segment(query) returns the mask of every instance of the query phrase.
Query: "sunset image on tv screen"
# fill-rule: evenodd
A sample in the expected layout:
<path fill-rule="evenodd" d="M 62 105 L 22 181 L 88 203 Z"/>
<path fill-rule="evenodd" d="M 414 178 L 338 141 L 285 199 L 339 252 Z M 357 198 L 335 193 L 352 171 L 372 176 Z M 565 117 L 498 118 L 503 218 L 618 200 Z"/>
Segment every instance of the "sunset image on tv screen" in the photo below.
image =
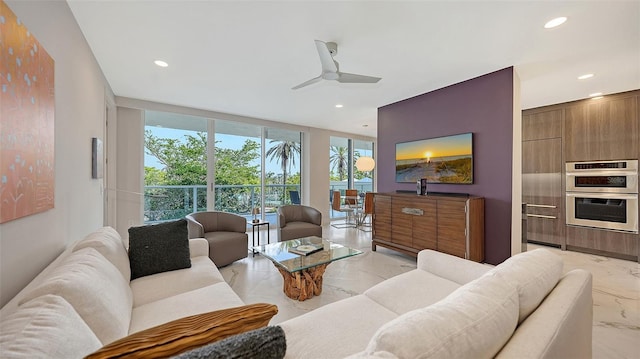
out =
<path fill-rule="evenodd" d="M 427 177 L 427 183 L 445 183 L 468 184 L 473 183 L 473 172 L 472 133 L 400 143 L 396 144 L 396 182 L 415 182 Z"/>

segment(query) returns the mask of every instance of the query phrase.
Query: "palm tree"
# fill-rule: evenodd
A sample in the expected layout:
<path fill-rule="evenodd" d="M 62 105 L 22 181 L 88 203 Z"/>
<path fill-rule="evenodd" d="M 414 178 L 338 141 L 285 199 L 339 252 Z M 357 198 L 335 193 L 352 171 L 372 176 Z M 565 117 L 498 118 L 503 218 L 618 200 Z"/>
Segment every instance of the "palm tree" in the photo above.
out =
<path fill-rule="evenodd" d="M 348 167 L 348 147 L 332 146 L 330 148 L 331 154 L 330 159 L 330 163 L 332 171 L 337 171 L 340 182 L 345 178 L 345 173 Z"/>
<path fill-rule="evenodd" d="M 266 155 L 269 159 L 274 160 L 280 163 L 283 174 L 283 191 L 282 196 L 284 205 L 286 196 L 285 192 L 287 180 L 287 170 L 295 165 L 295 157 L 300 155 L 300 142 L 286 141 L 270 140 L 270 144 L 278 142 L 278 144 L 266 151 Z"/>

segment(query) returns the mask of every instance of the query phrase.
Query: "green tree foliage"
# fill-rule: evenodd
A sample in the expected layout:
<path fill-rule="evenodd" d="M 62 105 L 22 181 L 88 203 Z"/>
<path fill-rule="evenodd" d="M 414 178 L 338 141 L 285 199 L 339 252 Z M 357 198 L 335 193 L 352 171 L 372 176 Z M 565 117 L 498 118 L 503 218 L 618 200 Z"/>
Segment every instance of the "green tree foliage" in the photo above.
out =
<path fill-rule="evenodd" d="M 283 141 L 271 140 L 269 144 L 278 143 L 273 147 L 271 147 L 266 153 L 267 158 L 277 161 L 280 164 L 282 172 L 282 184 L 287 184 L 287 173 L 295 164 L 295 158 L 300 155 L 300 143 L 292 141 Z M 286 202 L 286 190 L 281 195 L 283 204 Z"/>
<path fill-rule="evenodd" d="M 299 172 L 296 172 L 296 173 L 289 176 L 287 180 L 287 184 L 294 184 L 299 185 L 300 183 L 301 177 Z"/>
<path fill-rule="evenodd" d="M 348 148 L 339 146 L 330 146 L 330 164 L 332 172 L 337 173 L 338 179 L 340 181 L 345 180 L 348 169 Z"/>
<path fill-rule="evenodd" d="M 207 166 L 206 161 L 206 134 L 199 132 L 195 135 L 185 135 L 184 140 L 161 138 L 155 136 L 149 131 L 145 131 L 145 143 L 146 153 L 155 157 L 165 166 L 162 170 L 145 166 L 145 185 L 162 185 L 183 186 L 206 185 Z M 235 150 L 216 147 L 216 175 L 215 180 L 217 185 L 236 185 L 259 184 L 260 178 L 259 166 L 250 163 L 259 157 L 259 144 L 254 141 L 246 140 L 241 149 Z M 181 217 L 193 211 L 193 186 L 174 189 L 148 189 L 145 194 L 145 209 L 149 214 L 146 220 L 157 221 Z M 247 212 L 255 199 L 251 197 L 248 187 L 232 187 L 216 193 L 216 209 L 239 213 Z M 206 188 L 196 189 L 198 193 L 197 209 L 201 210 L 206 208 Z"/>
<path fill-rule="evenodd" d="M 166 167 L 161 170 L 165 172 L 166 185 L 199 185 L 206 184 L 206 134 L 197 131 L 196 136 L 189 135 L 185 135 L 185 142 L 178 139 L 159 138 L 152 135 L 150 131 L 145 131 L 145 143 L 146 153 L 155 157 Z"/>
<path fill-rule="evenodd" d="M 220 148 L 216 147 L 215 153 L 216 157 L 216 172 L 215 181 L 217 185 L 260 184 L 260 174 L 259 165 L 250 165 L 251 162 L 259 158 L 259 152 L 260 144 L 251 140 L 246 140 L 241 149 L 237 150 Z"/>
<path fill-rule="evenodd" d="M 165 173 L 163 170 L 153 167 L 149 167 L 145 166 L 145 181 L 144 181 L 146 186 L 159 185 L 167 184 L 166 179 Z"/>

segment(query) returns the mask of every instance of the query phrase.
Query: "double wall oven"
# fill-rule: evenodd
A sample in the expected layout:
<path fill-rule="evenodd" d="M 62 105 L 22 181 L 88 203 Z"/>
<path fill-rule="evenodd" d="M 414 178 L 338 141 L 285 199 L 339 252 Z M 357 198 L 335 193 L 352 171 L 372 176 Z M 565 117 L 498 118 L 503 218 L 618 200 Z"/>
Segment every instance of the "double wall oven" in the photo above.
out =
<path fill-rule="evenodd" d="M 619 161 L 577 162 L 566 163 L 566 223 L 570 225 L 583 226 L 638 233 L 638 160 L 623 160 Z"/>

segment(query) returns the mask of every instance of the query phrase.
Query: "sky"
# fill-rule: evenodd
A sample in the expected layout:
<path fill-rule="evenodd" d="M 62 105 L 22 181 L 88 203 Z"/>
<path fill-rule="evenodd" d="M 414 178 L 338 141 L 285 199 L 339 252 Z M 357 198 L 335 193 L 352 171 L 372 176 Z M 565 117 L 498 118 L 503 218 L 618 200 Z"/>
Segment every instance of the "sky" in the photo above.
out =
<path fill-rule="evenodd" d="M 472 133 L 458 135 L 408 142 L 396 144 L 396 160 L 403 160 L 425 158 L 432 158 L 454 156 L 472 154 Z"/>

